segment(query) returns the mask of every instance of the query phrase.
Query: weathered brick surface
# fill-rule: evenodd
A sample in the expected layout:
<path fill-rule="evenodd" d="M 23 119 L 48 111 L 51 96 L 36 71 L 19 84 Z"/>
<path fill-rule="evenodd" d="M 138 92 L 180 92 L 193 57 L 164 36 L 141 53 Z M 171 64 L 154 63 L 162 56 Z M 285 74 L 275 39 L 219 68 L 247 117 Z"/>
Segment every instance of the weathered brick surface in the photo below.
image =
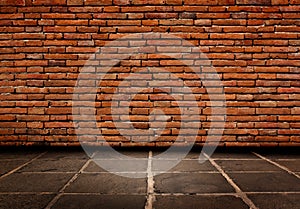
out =
<path fill-rule="evenodd" d="M 135 0 L 0 0 L 0 145 L 79 145 L 72 119 L 72 104 L 73 90 L 78 74 L 90 56 L 107 43 L 130 33 L 149 32 L 158 32 L 176 35 L 189 41 L 200 48 L 210 60 L 203 68 L 203 72 L 209 72 L 211 63 L 215 68 L 223 84 L 226 96 L 227 114 L 225 128 L 220 146 L 300 146 L 300 53 L 300 0 Z M 130 104 L 130 119 L 134 127 L 140 130 L 148 130 L 150 126 L 149 115 L 154 108 L 159 108 L 164 111 L 168 122 L 161 136 L 154 142 L 149 142 L 149 136 L 143 135 L 136 137 L 134 143 L 126 138 L 126 134 L 130 135 L 130 129 L 123 131 L 123 137 L 115 127 L 110 114 L 110 107 L 115 105 L 111 100 L 114 91 L 122 80 L 132 73 L 148 67 L 162 67 L 182 79 L 194 92 L 201 113 L 189 119 L 202 123 L 195 143 L 202 144 L 206 141 L 211 118 L 211 109 L 208 95 L 205 88 L 182 62 L 157 55 L 156 52 L 170 52 L 182 43 L 175 41 L 173 47 L 149 48 L 149 54 L 141 55 L 121 62 L 111 70 L 102 83 L 96 98 L 96 111 L 86 110 L 96 114 L 101 132 L 112 145 L 121 146 L 145 145 L 150 146 L 169 146 L 178 135 L 182 118 L 176 102 L 167 93 L 149 89 L 137 95 Z M 177 86 L 179 93 L 183 88 L 178 83 L 170 81 L 168 77 L 158 76 L 152 78 L 157 80 L 157 85 Z M 149 39 L 147 44 L 164 46 L 166 41 Z M 133 40 L 132 45 L 137 46 L 143 43 Z M 194 65 L 204 64 L 200 61 Z M 152 127 L 161 125 L 153 123 Z"/>

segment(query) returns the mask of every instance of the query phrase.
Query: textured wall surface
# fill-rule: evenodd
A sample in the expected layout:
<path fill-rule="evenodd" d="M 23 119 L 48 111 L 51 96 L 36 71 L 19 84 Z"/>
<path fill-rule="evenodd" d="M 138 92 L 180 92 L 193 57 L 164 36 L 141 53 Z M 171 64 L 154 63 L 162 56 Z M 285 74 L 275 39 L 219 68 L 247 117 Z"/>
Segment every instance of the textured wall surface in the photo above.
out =
<path fill-rule="evenodd" d="M 100 47 L 129 33 L 152 32 L 159 32 L 178 36 L 199 47 L 203 53 L 207 56 L 218 73 L 223 84 L 226 97 L 227 114 L 225 127 L 220 146 L 300 146 L 300 26 L 300 0 L 295 0 L 0 0 L 0 145 L 79 145 L 72 120 L 72 95 L 78 74 L 89 57 Z M 158 91 L 144 92 L 138 95 L 130 106 L 131 122 L 139 129 L 149 129 L 149 114 L 153 108 L 157 107 L 167 111 L 168 117 L 168 124 L 161 137 L 153 142 L 148 142 L 149 138 L 145 136 L 134 142 L 120 134 L 113 124 L 109 109 L 112 104 L 110 100 L 119 82 L 131 73 L 147 67 L 164 68 L 184 80 L 186 85 L 195 90 L 200 112 L 198 119 L 202 122 L 196 141 L 200 145 L 205 141 L 210 124 L 210 113 L 211 109 L 205 88 L 189 70 L 186 66 L 179 62 L 156 54 L 155 49 L 153 52 L 121 61 L 103 82 L 96 99 L 98 125 L 108 141 L 117 146 L 135 145 L 160 146 L 168 145 L 175 140 L 180 128 L 180 113 L 172 98 Z M 165 45 L 163 41 L 154 39 L 153 43 Z M 204 67 L 203 72 L 210 69 Z"/>

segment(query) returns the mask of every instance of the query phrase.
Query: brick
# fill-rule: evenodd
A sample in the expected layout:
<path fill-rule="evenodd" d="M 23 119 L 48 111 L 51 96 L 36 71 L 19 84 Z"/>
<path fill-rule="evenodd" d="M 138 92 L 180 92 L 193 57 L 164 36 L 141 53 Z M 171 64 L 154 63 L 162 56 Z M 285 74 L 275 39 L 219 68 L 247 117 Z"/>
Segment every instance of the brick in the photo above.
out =
<path fill-rule="evenodd" d="M 299 5 L 300 4 L 299 0 L 291 0 L 290 3 L 290 4 L 295 5 Z"/>
<path fill-rule="evenodd" d="M 166 4 L 169 5 L 182 5 L 183 1 L 181 0 L 166 0 Z"/>
<path fill-rule="evenodd" d="M 112 26 L 125 25 L 135 25 L 133 26 L 141 25 L 141 21 L 139 20 L 108 20 L 107 23 L 108 26 Z"/>
<path fill-rule="evenodd" d="M 35 5 L 52 5 L 50 6 L 55 5 L 66 5 L 66 1 L 68 0 L 32 0 L 32 4 Z"/>
<path fill-rule="evenodd" d="M 45 122 L 44 124 L 45 128 L 63 128 L 61 127 L 68 128 L 72 128 L 73 126 L 74 125 L 70 122 Z"/>
<path fill-rule="evenodd" d="M 236 3 L 238 5 L 271 5 L 271 0 L 237 0 Z"/>
<path fill-rule="evenodd" d="M 205 1 L 197 0 L 193 0 L 195 1 L 189 0 L 185 0 L 184 3 L 186 5 L 217 5 L 218 3 L 218 1 L 216 0 L 203 0 Z"/>
<path fill-rule="evenodd" d="M 76 32 L 76 27 L 74 26 L 45 26 L 44 28 L 44 32 L 57 32 L 55 33 L 62 32 Z"/>
<path fill-rule="evenodd" d="M 242 25 L 246 25 L 246 20 L 229 19 L 225 20 L 222 20 L 218 19 L 220 20 L 214 20 L 211 22 L 215 25 L 228 25 L 230 26 L 239 25 L 237 26 Z"/>
<path fill-rule="evenodd" d="M 25 0 L 2 0 L 0 3 L 1 6 L 25 6 Z"/>
<path fill-rule="evenodd" d="M 287 0 L 271 0 L 272 5 L 288 5 L 289 3 L 289 1 Z"/>
<path fill-rule="evenodd" d="M 67 0 L 67 5 L 73 5 L 71 6 L 78 5 L 83 5 L 84 0 Z"/>
<path fill-rule="evenodd" d="M 113 0 L 113 4 L 116 5 L 130 5 L 130 0 Z"/>
<path fill-rule="evenodd" d="M 55 25 L 68 25 L 66 26 L 71 25 L 88 25 L 88 20 L 57 20 L 56 22 L 55 20 Z"/>
<path fill-rule="evenodd" d="M 146 13 L 145 16 L 146 19 L 169 19 L 178 18 L 178 14 L 176 13 Z"/>
<path fill-rule="evenodd" d="M 165 0 L 133 0 L 130 2 L 134 5 L 142 5 L 146 4 L 151 5 L 157 5 L 164 4 L 165 2 Z"/>
<path fill-rule="evenodd" d="M 45 66 L 47 65 L 47 61 L 45 60 L 24 60 L 20 61 L 16 61 L 15 63 L 15 66 Z"/>
<path fill-rule="evenodd" d="M 112 0 L 85 0 L 84 3 L 86 5 L 110 5 L 112 4 Z"/>

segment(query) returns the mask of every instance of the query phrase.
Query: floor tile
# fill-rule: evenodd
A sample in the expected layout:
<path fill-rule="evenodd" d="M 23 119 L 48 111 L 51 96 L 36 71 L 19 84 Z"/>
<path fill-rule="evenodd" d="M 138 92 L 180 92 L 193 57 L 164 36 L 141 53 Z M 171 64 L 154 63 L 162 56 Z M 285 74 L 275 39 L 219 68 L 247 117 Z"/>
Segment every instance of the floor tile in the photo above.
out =
<path fill-rule="evenodd" d="M 51 209 L 107 209 L 144 209 L 144 206 L 146 201 L 146 197 L 143 195 L 63 195 L 58 201 Z"/>
<path fill-rule="evenodd" d="M 259 159 L 257 156 L 250 152 L 237 152 L 239 151 L 231 152 L 224 152 L 214 151 L 210 157 L 214 159 L 216 158 L 233 159 Z M 185 152 L 179 150 L 179 151 L 172 152 L 170 155 L 175 156 L 177 155 L 178 156 L 186 155 L 185 159 L 199 159 L 199 157 L 201 153 L 202 150 L 197 151 L 193 151 L 193 150 L 186 154 L 185 153 Z M 162 150 L 161 152 L 157 151 L 153 151 L 153 156 L 157 156 L 157 155 L 162 153 Z"/>
<path fill-rule="evenodd" d="M 258 208 L 265 209 L 299 209 L 300 207 L 300 194 L 259 194 L 251 195 L 251 194 L 247 196 L 254 202 L 254 203 Z"/>
<path fill-rule="evenodd" d="M 156 200 L 153 205 L 154 205 L 154 208 L 161 209 L 172 209 L 176 208 L 185 209 L 227 209 L 248 209 L 249 207 L 239 198 L 232 196 L 156 196 Z"/>
<path fill-rule="evenodd" d="M 173 174 L 162 174 L 154 177 L 155 185 L 155 191 L 161 193 L 215 193 L 234 192 L 233 188 L 232 188 L 220 174 L 186 173 L 177 173 Z"/>
<path fill-rule="evenodd" d="M 148 163 L 148 159 L 145 159 L 141 158 L 138 160 L 108 160 L 110 159 L 102 160 L 96 159 L 92 160 L 84 171 L 89 172 L 108 172 L 106 171 L 113 172 L 147 172 Z"/>
<path fill-rule="evenodd" d="M 28 161 L 29 160 L 0 160 L 0 175 L 2 175 L 22 165 Z"/>
<path fill-rule="evenodd" d="M 67 186 L 66 192 L 89 193 L 113 194 L 145 194 L 147 189 L 147 183 L 146 179 L 136 178 L 128 178 L 116 175 L 109 173 L 102 173 L 100 174 L 81 174 L 68 188 Z"/>
<path fill-rule="evenodd" d="M 87 160 L 79 159 L 68 159 L 70 158 L 63 159 L 65 158 L 60 159 L 54 158 L 56 159 L 38 159 L 29 164 L 20 170 L 19 172 L 76 172 L 80 170 L 80 169 L 84 164 Z"/>
<path fill-rule="evenodd" d="M 281 171 L 283 170 L 277 167 L 278 166 L 273 165 L 266 161 L 262 160 L 216 160 L 216 162 L 221 168 L 227 172 L 234 171 Z"/>
<path fill-rule="evenodd" d="M 117 152 L 120 154 L 121 154 L 120 157 L 122 159 L 127 159 L 125 158 L 131 159 L 148 158 L 149 152 L 150 151 L 139 151 L 121 150 L 114 150 Z M 116 157 L 116 153 L 109 150 L 105 149 L 102 148 L 95 152 L 94 151 L 93 159 L 115 159 Z"/>
<path fill-rule="evenodd" d="M 275 160 L 275 162 L 283 166 L 284 166 L 290 170 L 294 172 L 300 172 L 300 159 L 298 160 Z"/>
<path fill-rule="evenodd" d="M 90 161 L 87 166 L 83 171 L 86 172 L 106 172 L 108 171 L 104 169 L 97 164 L 93 161 Z"/>
<path fill-rule="evenodd" d="M 1 151 L 0 158 L 1 159 L 13 159 L 24 160 L 28 160 L 32 159 L 36 157 L 43 152 L 26 151 Z"/>
<path fill-rule="evenodd" d="M 253 173 L 249 174 L 245 173 L 241 174 L 237 173 L 229 173 L 229 175 L 237 184 L 243 191 L 250 192 L 267 192 L 278 191 L 282 192 L 287 191 L 285 192 L 294 191 L 300 191 L 300 180 L 293 176 L 287 173 L 281 172 L 277 172 L 273 173 Z"/>
<path fill-rule="evenodd" d="M 124 151 L 120 150 L 122 151 L 117 151 L 126 156 L 137 158 L 148 158 L 149 154 L 149 151 L 142 151 L 144 150 L 140 151 Z"/>
<path fill-rule="evenodd" d="M 271 151 L 267 152 L 259 151 L 257 153 L 265 157 L 273 160 L 278 159 L 300 159 L 300 155 L 299 150 L 295 151 L 297 150 L 289 151 L 291 150 L 282 150 L 280 151 Z"/>
<path fill-rule="evenodd" d="M 3 209 L 41 209 L 45 207 L 51 200 L 54 196 L 55 195 L 41 195 L 37 194 L 33 195 L 23 195 L 17 194 L 19 195 L 7 194 L 1 194 L 0 197 L 0 208 Z"/>
<path fill-rule="evenodd" d="M 92 160 L 88 166 L 85 170 L 85 171 L 94 172 L 101 172 L 105 171 L 114 172 L 147 172 L 148 163 L 148 159 L 140 158 L 139 159 L 131 160 L 121 160 L 123 159 L 115 160 L 117 159 L 111 160 L 107 159 L 103 160 L 96 159 Z"/>
<path fill-rule="evenodd" d="M 213 159 L 220 158 L 227 160 L 225 159 L 260 159 L 252 153 L 250 152 L 229 152 L 231 153 L 225 152 L 218 152 L 216 151 L 209 157 Z M 186 157 L 186 159 L 199 159 L 199 158 L 201 151 L 197 152 L 198 151 L 191 151 Z"/>
<path fill-rule="evenodd" d="M 216 152 L 210 157 L 214 159 L 217 158 L 221 158 L 226 160 L 227 159 L 259 159 L 258 157 L 251 153 L 236 152 L 230 153 L 218 152 Z"/>
<path fill-rule="evenodd" d="M 183 160 L 176 165 L 176 161 L 172 160 L 153 160 L 152 163 L 152 170 L 153 172 L 165 170 L 165 168 L 167 168 L 171 166 L 175 166 L 170 170 L 167 172 L 198 172 L 217 171 L 215 167 L 208 161 L 206 161 L 203 163 L 199 163 L 199 161 L 197 160 Z"/>
<path fill-rule="evenodd" d="M 40 174 L 32 173 L 34 174 L 28 173 L 14 173 L 4 178 L 0 179 L 0 191 L 3 192 L 55 192 L 59 191 L 74 174 L 44 174 L 38 173 Z"/>
<path fill-rule="evenodd" d="M 70 152 L 64 151 L 48 151 L 48 152 L 39 158 L 40 159 L 49 159 L 53 160 L 58 159 L 86 159 L 90 158 L 88 156 L 85 152 L 81 151 L 68 151 Z"/>

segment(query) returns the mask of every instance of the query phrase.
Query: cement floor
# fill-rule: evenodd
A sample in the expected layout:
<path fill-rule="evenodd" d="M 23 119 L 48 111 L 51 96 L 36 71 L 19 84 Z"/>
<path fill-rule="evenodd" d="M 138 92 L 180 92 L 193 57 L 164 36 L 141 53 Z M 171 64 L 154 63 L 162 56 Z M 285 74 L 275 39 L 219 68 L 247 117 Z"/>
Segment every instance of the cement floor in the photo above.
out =
<path fill-rule="evenodd" d="M 246 208 L 261 209 L 300 209 L 300 154 L 299 150 L 278 152 L 272 151 L 267 152 L 262 150 L 235 152 L 216 152 L 209 160 L 202 164 L 198 163 L 199 152 L 195 151 L 189 153 L 186 158 L 170 171 L 152 177 L 146 172 L 156 173 L 155 168 L 148 170 L 151 165 L 151 155 L 155 156 L 156 151 L 119 151 L 123 154 L 134 157 L 145 157 L 145 178 L 129 178 L 110 173 L 101 168 L 82 151 L 78 150 L 19 151 L 11 150 L 0 152 L 0 209 L 100 209 L 144 209 L 169 209 L 173 208 L 188 209 L 242 209 Z M 134 170 L 130 169 L 126 172 L 134 173 Z"/>

